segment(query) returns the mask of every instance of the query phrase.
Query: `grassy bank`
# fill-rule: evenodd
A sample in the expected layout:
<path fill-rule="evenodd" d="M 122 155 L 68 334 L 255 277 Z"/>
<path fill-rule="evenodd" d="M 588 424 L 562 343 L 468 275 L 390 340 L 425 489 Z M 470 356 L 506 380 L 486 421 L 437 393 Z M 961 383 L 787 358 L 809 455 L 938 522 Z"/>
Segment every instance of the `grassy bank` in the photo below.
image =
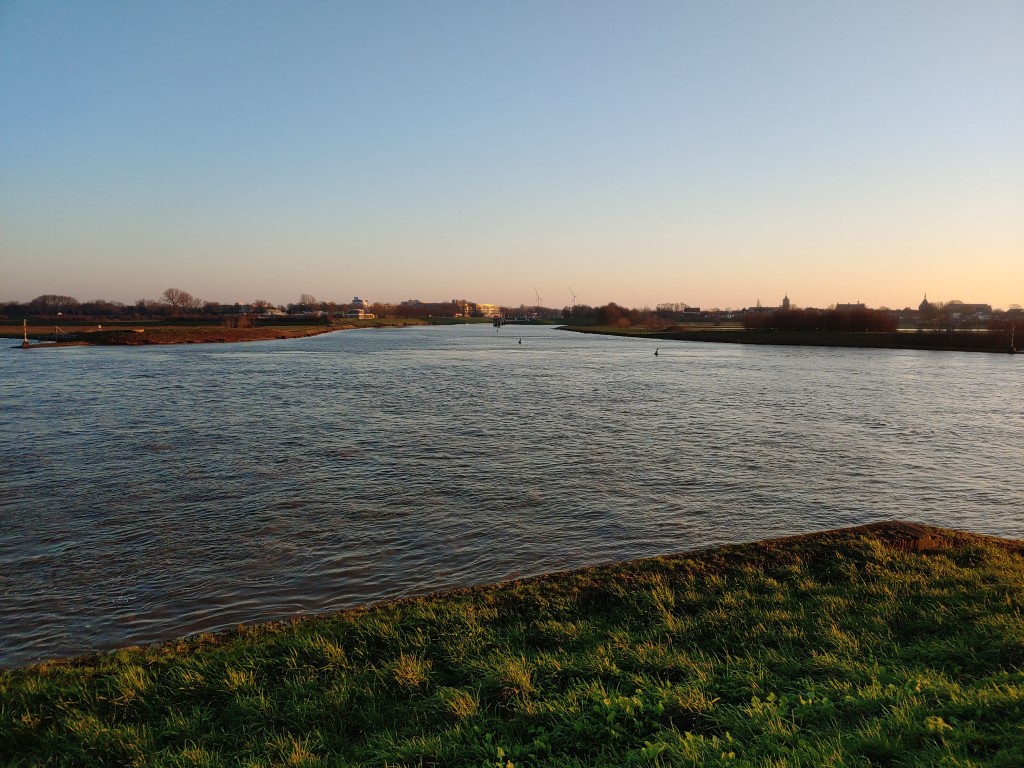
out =
<path fill-rule="evenodd" d="M 936 351 L 1009 352 L 1010 343 L 1005 334 L 982 332 L 905 332 L 879 333 L 796 331 L 749 331 L 741 329 L 675 329 L 654 331 L 639 327 L 623 328 L 603 326 L 567 326 L 571 331 L 664 340 L 771 345 L 820 346 L 859 348 L 938 350 Z"/>
<path fill-rule="evenodd" d="M 0 762 L 16 765 L 507 765 L 1014 766 L 1024 765 L 1024 562 L 1018 549 L 980 538 L 932 530 L 923 540 L 938 548 L 912 552 L 904 530 L 884 527 L 844 531 L 605 567 L 353 610 L 297 622 L 239 628 L 235 632 L 0 673 Z"/>
<path fill-rule="evenodd" d="M 306 324 L 269 325 L 241 328 L 228 327 L 222 324 L 141 323 L 97 326 L 69 326 L 56 333 L 53 327 L 29 327 L 28 336 L 34 346 L 46 347 L 75 346 L 129 346 L 198 343 L 217 343 L 297 338 L 315 335 L 342 328 L 337 326 Z M 16 332 L 6 329 L 0 332 L 1 337 L 20 339 L 23 335 L 20 327 Z"/>
<path fill-rule="evenodd" d="M 254 327 L 231 327 L 221 322 L 202 322 L 179 320 L 143 323 L 122 323 L 63 327 L 57 333 L 54 326 L 28 326 L 28 336 L 36 346 L 130 345 L 220 343 L 297 338 L 312 336 L 337 330 L 406 326 L 426 323 L 416 319 L 343 319 L 328 323 L 324 322 L 316 323 L 257 321 Z M 21 326 L 8 325 L 0 329 L 0 338 L 22 339 L 23 330 Z"/>

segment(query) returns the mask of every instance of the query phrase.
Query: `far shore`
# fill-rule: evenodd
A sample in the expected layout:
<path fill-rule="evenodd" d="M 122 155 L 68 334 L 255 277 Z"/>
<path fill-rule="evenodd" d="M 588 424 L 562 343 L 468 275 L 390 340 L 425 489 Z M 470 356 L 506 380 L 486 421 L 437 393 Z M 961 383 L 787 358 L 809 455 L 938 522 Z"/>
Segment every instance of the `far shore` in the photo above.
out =
<path fill-rule="evenodd" d="M 1005 334 L 991 332 L 939 331 L 878 332 L 778 331 L 750 331 L 734 328 L 709 329 L 675 327 L 659 330 L 634 327 L 621 328 L 605 326 L 563 326 L 569 331 L 655 340 L 767 345 L 806 346 L 857 348 L 1007 353 L 1013 349 Z"/>

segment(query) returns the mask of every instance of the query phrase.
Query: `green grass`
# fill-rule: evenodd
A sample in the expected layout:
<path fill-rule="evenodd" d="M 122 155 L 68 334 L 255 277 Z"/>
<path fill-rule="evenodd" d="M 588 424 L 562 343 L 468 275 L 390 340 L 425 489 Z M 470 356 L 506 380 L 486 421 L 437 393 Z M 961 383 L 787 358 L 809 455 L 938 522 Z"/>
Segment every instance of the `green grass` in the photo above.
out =
<path fill-rule="evenodd" d="M 273 765 L 474 766 L 1024 766 L 1024 561 L 1018 551 L 965 536 L 956 545 L 929 552 L 902 552 L 861 530 L 637 562 L 381 605 L 296 622 L 240 628 L 234 632 L 0 673 L 0 761 L 7 765 L 269 766 Z"/>

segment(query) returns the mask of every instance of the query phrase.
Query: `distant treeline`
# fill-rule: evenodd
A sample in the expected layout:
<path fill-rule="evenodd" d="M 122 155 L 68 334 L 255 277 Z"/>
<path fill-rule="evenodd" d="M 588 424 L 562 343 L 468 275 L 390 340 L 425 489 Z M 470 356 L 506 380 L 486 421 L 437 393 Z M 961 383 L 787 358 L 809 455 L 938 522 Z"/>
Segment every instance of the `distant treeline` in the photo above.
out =
<path fill-rule="evenodd" d="M 891 312 L 862 308 L 838 310 L 800 309 L 779 310 L 745 315 L 743 325 L 746 330 L 850 332 L 893 332 L 897 330 L 898 322 Z"/>
<path fill-rule="evenodd" d="M 186 319 L 215 320 L 231 317 L 274 315 L 277 320 L 286 320 L 290 317 L 307 319 L 311 316 L 344 315 L 353 305 L 319 301 L 309 294 L 303 294 L 297 303 L 276 306 L 263 299 L 257 299 L 245 304 L 239 303 L 228 304 L 202 300 L 181 289 L 170 288 L 165 291 L 160 299 L 140 299 L 132 304 L 100 299 L 81 301 L 72 296 L 49 294 L 39 296 L 28 302 L 8 302 L 0 305 L 0 316 L 9 320 L 59 321 L 70 324 L 79 321 L 114 320 L 137 321 Z M 381 309 L 381 305 L 374 305 L 368 310 Z"/>
<path fill-rule="evenodd" d="M 751 331 L 804 332 L 891 333 L 897 331 L 899 323 L 896 315 L 890 311 L 857 308 L 840 310 L 801 309 L 777 310 L 759 313 L 749 313 L 743 317 L 744 330 Z M 985 323 L 963 327 L 951 312 L 937 313 L 919 318 L 918 327 L 923 330 L 953 334 L 957 332 L 986 330 L 999 333 L 1017 340 L 1024 338 L 1024 312 L 1018 308 L 1003 312 L 998 312 Z"/>
<path fill-rule="evenodd" d="M 648 308 L 628 308 L 612 302 L 606 305 L 595 307 L 587 305 L 577 305 L 563 308 L 562 315 L 563 321 L 573 326 L 597 325 L 601 326 L 622 327 L 638 326 L 665 327 L 672 324 Z"/>
<path fill-rule="evenodd" d="M 570 317 L 576 321 L 591 322 L 598 325 L 619 326 L 639 325 L 649 318 L 651 312 L 632 308 L 623 307 L 613 302 L 606 305 L 597 307 L 579 306 L 570 308 Z"/>
<path fill-rule="evenodd" d="M 261 318 L 272 318 L 272 322 L 304 321 L 314 318 L 327 322 L 343 317 L 357 307 L 380 318 L 411 318 L 442 319 L 463 317 L 471 313 L 471 306 L 465 301 L 353 304 L 319 300 L 310 294 L 302 294 L 296 303 L 275 306 L 263 299 L 231 304 L 204 301 L 180 289 L 168 288 L 159 300 L 141 299 L 132 304 L 96 299 L 84 302 L 68 295 L 44 294 L 30 301 L 0 303 L 0 319 L 61 324 L 94 321 L 213 321 L 242 326 Z M 980 317 L 964 316 L 960 302 L 930 303 L 926 311 L 914 312 L 908 309 L 900 312 L 862 308 L 749 310 L 735 313 L 727 310 L 729 320 L 741 314 L 744 330 L 770 332 L 883 333 L 896 331 L 902 314 L 905 327 L 909 322 L 922 329 L 951 332 L 965 328 L 996 331 L 1015 339 L 1019 346 L 1024 338 L 1024 311 L 1018 305 Z M 563 307 L 560 320 L 571 326 L 602 326 L 614 328 L 643 327 L 650 331 L 668 330 L 680 323 L 696 322 L 719 323 L 718 310 L 702 313 L 684 305 L 659 305 L 657 309 L 629 308 L 613 302 L 597 307 L 581 304 Z M 558 309 L 522 305 L 500 308 L 504 317 L 559 317 Z"/>
<path fill-rule="evenodd" d="M 9 320 L 33 319 L 44 320 L 54 320 L 58 318 L 67 323 L 79 320 L 156 320 L 185 317 L 238 315 L 242 313 L 243 305 L 203 301 L 182 290 L 171 288 L 163 293 L 162 300 L 140 299 L 133 303 L 125 303 L 103 299 L 81 301 L 71 296 L 52 294 L 41 295 L 28 302 L 8 302 L 0 305 L 0 313 Z M 261 301 L 244 307 L 254 311 L 261 311 L 270 306 L 269 302 Z"/>

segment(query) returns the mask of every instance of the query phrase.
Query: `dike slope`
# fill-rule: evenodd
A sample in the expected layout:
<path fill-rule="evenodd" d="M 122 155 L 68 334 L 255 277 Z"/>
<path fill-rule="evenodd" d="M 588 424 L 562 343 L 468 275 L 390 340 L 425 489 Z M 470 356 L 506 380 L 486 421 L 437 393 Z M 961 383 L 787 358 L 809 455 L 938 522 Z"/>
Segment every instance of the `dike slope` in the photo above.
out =
<path fill-rule="evenodd" d="M 221 765 L 630 765 L 1024 765 L 1024 561 L 1022 543 L 904 523 L 886 523 L 630 562 L 396 601 L 329 614 L 0 672 L 0 764 Z"/>

